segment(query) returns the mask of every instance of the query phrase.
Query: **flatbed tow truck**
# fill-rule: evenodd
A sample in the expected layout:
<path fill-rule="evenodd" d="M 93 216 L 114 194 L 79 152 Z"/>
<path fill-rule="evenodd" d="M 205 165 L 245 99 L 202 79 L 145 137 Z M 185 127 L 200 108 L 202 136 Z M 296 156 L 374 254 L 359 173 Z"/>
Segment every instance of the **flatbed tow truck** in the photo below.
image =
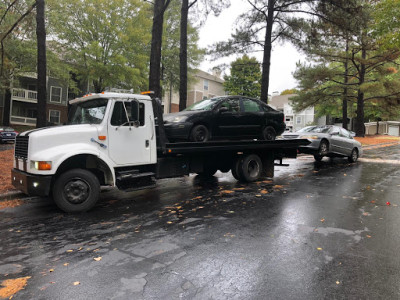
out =
<path fill-rule="evenodd" d="M 243 182 L 252 182 L 264 177 L 273 177 L 275 160 L 279 160 L 282 166 L 282 158 L 296 158 L 298 146 L 310 144 L 308 140 L 286 140 L 264 141 L 256 140 L 242 141 L 222 141 L 169 143 L 164 130 L 161 106 L 158 100 L 147 95 L 111 93 L 90 94 L 70 101 L 72 107 L 69 125 L 35 129 L 21 133 L 16 138 L 14 164 L 12 171 L 12 183 L 16 188 L 29 195 L 51 196 L 59 208 L 66 212 L 80 212 L 90 210 L 98 200 L 101 186 L 115 186 L 124 191 L 131 191 L 155 187 L 158 179 L 179 177 L 195 173 L 205 176 L 212 176 L 219 170 L 223 172 L 231 172 L 236 179 Z"/>

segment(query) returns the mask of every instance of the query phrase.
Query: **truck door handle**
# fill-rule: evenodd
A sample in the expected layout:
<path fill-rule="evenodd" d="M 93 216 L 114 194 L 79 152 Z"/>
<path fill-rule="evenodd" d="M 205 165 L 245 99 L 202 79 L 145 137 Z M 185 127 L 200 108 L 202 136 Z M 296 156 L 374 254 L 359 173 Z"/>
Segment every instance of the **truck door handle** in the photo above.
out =
<path fill-rule="evenodd" d="M 145 143 L 145 147 L 148 148 L 149 146 L 149 140 L 146 140 Z"/>

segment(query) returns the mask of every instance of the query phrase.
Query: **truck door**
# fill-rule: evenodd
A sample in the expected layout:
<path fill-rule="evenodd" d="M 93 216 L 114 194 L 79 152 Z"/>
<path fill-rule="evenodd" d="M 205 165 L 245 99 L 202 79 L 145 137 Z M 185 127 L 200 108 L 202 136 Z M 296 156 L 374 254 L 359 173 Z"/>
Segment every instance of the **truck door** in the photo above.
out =
<path fill-rule="evenodd" d="M 113 106 L 108 128 L 108 137 L 109 157 L 118 165 L 139 165 L 151 163 L 151 146 L 155 144 L 151 142 L 152 136 L 152 125 L 150 119 L 146 119 L 146 108 L 149 109 L 145 104 L 136 100 L 131 101 L 115 101 Z"/>

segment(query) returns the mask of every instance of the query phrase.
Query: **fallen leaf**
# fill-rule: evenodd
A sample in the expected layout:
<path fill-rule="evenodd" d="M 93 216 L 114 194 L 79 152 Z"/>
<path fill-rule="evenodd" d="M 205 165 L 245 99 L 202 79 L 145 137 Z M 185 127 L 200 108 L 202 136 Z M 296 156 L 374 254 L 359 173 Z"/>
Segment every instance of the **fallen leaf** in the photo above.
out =
<path fill-rule="evenodd" d="M 392 204 L 388 201 L 387 203 L 386 201 L 386 205 L 389 206 Z"/>
<path fill-rule="evenodd" d="M 27 281 L 32 277 L 28 276 L 26 277 L 19 278 L 13 279 L 8 279 L 1 282 L 0 294 L 0 298 L 6 298 L 11 299 L 15 294 L 26 287 Z"/>
<path fill-rule="evenodd" d="M 347 174 L 344 174 L 344 176 L 347 176 Z"/>
<path fill-rule="evenodd" d="M 70 253 L 74 251 L 75 250 L 67 250 L 66 252 Z"/>
<path fill-rule="evenodd" d="M 340 281 L 336 281 L 336 284 L 339 285 L 340 283 Z"/>
<path fill-rule="evenodd" d="M 62 265 L 67 266 L 69 265 L 69 263 L 65 263 Z"/>
<path fill-rule="evenodd" d="M 323 218 L 319 221 L 324 222 L 325 222 L 325 219 Z"/>
<path fill-rule="evenodd" d="M 226 194 L 230 194 L 235 192 L 231 190 L 230 190 L 222 190 L 221 193 Z"/>
<path fill-rule="evenodd" d="M 73 284 L 74 286 L 79 285 L 80 285 L 80 282 L 79 281 L 75 281 Z"/>
<path fill-rule="evenodd" d="M 263 195 L 260 194 L 258 194 L 254 196 L 258 197 L 261 197 Z"/>
<path fill-rule="evenodd" d="M 374 203 L 377 201 L 373 200 L 369 202 Z"/>
<path fill-rule="evenodd" d="M 54 269 L 50 269 L 49 272 L 54 272 Z"/>
<path fill-rule="evenodd" d="M 320 251 L 323 249 L 319 247 L 318 246 L 317 250 Z"/>
<path fill-rule="evenodd" d="M 102 260 L 102 257 L 98 257 L 94 258 L 95 261 L 99 261 Z"/>
<path fill-rule="evenodd" d="M 172 221 L 168 221 L 167 224 L 172 224 L 173 222 Z"/>
<path fill-rule="evenodd" d="M 274 185 L 273 188 L 280 189 L 284 187 L 281 185 Z"/>
<path fill-rule="evenodd" d="M 267 190 L 263 190 L 259 192 L 262 194 L 267 194 L 269 192 Z"/>
<path fill-rule="evenodd" d="M 371 238 L 371 236 L 370 235 L 366 235 L 367 238 Z"/>

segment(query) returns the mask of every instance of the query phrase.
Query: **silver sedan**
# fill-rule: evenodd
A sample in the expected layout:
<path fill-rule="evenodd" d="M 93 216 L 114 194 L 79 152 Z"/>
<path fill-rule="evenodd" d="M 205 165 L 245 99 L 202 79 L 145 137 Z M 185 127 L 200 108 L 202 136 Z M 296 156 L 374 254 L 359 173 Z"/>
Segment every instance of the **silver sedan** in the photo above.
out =
<path fill-rule="evenodd" d="M 286 133 L 282 134 L 282 139 L 307 139 L 311 141 L 311 144 L 299 148 L 300 152 L 314 155 L 315 161 L 321 161 L 324 156 L 331 157 L 348 157 L 349 162 L 356 162 L 358 158 L 362 155 L 362 144 L 355 140 L 350 132 L 343 128 L 332 125 L 325 125 L 323 126 L 309 126 L 293 133 Z"/>

